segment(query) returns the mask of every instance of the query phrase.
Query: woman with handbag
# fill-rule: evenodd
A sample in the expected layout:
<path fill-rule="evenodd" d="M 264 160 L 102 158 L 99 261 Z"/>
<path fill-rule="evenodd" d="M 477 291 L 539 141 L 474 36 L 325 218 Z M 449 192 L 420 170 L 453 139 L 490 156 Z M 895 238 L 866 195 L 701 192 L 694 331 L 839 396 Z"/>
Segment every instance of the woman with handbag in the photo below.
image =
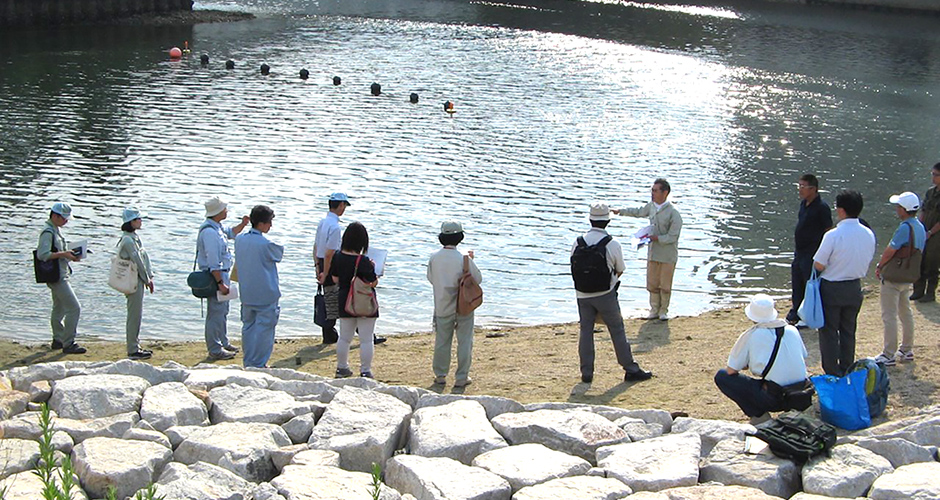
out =
<path fill-rule="evenodd" d="M 889 197 L 890 203 L 894 204 L 896 213 L 901 222 L 876 266 L 876 277 L 881 280 L 881 305 L 884 328 L 884 348 L 882 353 L 875 357 L 875 361 L 886 366 L 894 366 L 898 361 L 907 362 L 914 360 L 913 350 L 914 322 L 909 300 L 912 290 L 912 284 L 919 278 L 922 254 L 926 244 L 927 237 L 925 228 L 916 216 L 920 203 L 918 196 L 910 191 Z M 902 325 L 902 340 L 898 346 L 898 319 Z"/>
<path fill-rule="evenodd" d="M 360 340 L 360 377 L 373 378 L 371 367 L 374 352 L 373 335 L 378 308 L 374 289 L 378 281 L 374 265 L 371 260 L 363 255 L 368 249 L 368 234 L 366 229 L 361 223 L 355 222 L 347 227 L 342 237 L 340 251 L 333 254 L 329 272 L 332 282 L 339 285 L 339 314 L 340 330 L 337 345 L 337 363 L 336 378 L 350 377 L 354 374 L 349 367 L 348 358 L 353 335 L 358 333 Z"/>
<path fill-rule="evenodd" d="M 153 275 L 149 258 L 136 231 L 142 227 L 142 220 L 143 214 L 135 208 L 124 208 L 122 216 L 123 224 L 121 228 L 123 233 L 118 244 L 118 258 L 128 260 L 136 264 L 138 281 L 136 291 L 126 294 L 127 302 L 126 337 L 128 358 L 135 360 L 143 360 L 152 357 L 152 351 L 139 348 L 139 336 L 141 324 L 144 289 L 148 288 L 151 294 L 154 292 Z"/>

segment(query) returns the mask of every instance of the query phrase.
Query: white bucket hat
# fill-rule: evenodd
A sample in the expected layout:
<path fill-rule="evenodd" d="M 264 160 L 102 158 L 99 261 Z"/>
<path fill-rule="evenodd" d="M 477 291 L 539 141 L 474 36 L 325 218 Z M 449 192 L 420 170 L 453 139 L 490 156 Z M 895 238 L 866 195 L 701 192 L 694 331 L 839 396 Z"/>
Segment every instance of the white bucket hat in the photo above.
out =
<path fill-rule="evenodd" d="M 774 301 L 769 295 L 763 294 L 756 294 L 751 299 L 749 304 L 745 309 L 746 316 L 753 321 L 759 323 L 772 321 L 778 318 L 778 313 L 774 305 Z"/>
<path fill-rule="evenodd" d="M 607 204 L 599 202 L 591 203 L 590 210 L 589 220 L 594 221 L 606 221 L 610 220 L 610 210 Z"/>
<path fill-rule="evenodd" d="M 205 202 L 206 214 L 207 218 L 213 217 L 219 214 L 227 208 L 227 203 L 223 201 L 218 197 L 214 197 Z"/>

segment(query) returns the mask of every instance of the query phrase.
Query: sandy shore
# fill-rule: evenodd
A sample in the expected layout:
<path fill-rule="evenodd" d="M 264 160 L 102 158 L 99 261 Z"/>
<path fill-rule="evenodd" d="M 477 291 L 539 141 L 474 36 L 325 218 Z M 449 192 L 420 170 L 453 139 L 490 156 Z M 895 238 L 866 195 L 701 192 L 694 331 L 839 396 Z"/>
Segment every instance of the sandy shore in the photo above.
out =
<path fill-rule="evenodd" d="M 431 358 L 434 338 L 428 332 L 392 338 L 376 349 L 373 370 L 378 380 L 390 384 L 402 384 L 446 392 L 503 396 L 522 402 L 563 401 L 610 405 L 629 408 L 655 408 L 686 413 L 693 417 L 746 420 L 740 410 L 717 390 L 712 379 L 716 370 L 725 366 L 727 354 L 739 334 L 752 324 L 743 314 L 743 307 L 708 312 L 694 317 L 679 317 L 666 322 L 631 319 L 626 321 L 627 334 L 640 365 L 655 372 L 652 381 L 625 384 L 605 328 L 596 328 L 597 363 L 594 382 L 590 385 L 580 383 L 577 353 L 577 324 L 560 324 L 476 332 L 471 373 L 473 384 L 464 389 L 452 388 L 454 363 L 446 387 L 432 386 Z M 884 419 L 897 419 L 908 415 L 915 409 L 940 402 L 940 371 L 936 370 L 940 357 L 937 332 L 940 321 L 940 304 L 915 304 L 915 362 L 890 368 L 891 394 Z M 122 359 L 126 353 L 123 342 L 84 343 L 90 350 L 85 355 L 65 356 L 44 346 L 0 339 L 0 368 L 63 360 L 97 361 Z M 290 368 L 330 377 L 335 369 L 335 345 L 323 346 L 318 338 L 277 340 L 270 366 Z M 857 357 L 875 356 L 881 351 L 883 330 L 876 288 L 867 295 L 859 319 Z M 155 352 L 150 362 L 156 365 L 172 360 L 187 365 L 207 362 L 204 342 L 164 342 L 144 344 Z M 809 354 L 808 365 L 812 374 L 821 373 L 817 332 L 804 329 L 803 335 Z M 358 348 L 355 340 L 351 356 L 352 366 L 357 369 Z M 215 364 L 241 363 L 239 358 Z M 788 304 L 778 301 L 779 312 Z"/>

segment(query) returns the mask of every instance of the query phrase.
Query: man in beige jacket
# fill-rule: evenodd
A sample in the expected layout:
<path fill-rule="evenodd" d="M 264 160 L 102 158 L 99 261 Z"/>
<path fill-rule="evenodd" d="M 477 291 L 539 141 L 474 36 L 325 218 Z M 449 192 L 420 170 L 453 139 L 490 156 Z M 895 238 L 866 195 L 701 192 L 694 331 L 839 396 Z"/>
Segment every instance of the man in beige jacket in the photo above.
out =
<path fill-rule="evenodd" d="M 671 298 L 673 278 L 678 257 L 678 240 L 682 225 L 682 220 L 678 212 L 667 199 L 671 190 L 669 183 L 663 177 L 655 180 L 651 190 L 651 202 L 640 208 L 627 208 L 611 211 L 622 216 L 647 217 L 650 221 L 647 274 L 647 289 L 650 295 L 650 311 L 646 319 L 668 320 L 668 310 Z"/>

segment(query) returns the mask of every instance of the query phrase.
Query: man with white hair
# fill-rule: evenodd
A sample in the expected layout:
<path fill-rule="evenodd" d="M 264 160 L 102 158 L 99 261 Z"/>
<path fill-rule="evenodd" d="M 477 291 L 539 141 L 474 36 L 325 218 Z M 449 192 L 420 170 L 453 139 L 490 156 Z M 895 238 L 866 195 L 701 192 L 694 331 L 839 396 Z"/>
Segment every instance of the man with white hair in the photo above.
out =
<path fill-rule="evenodd" d="M 745 315 L 756 324 L 739 336 L 730 353 L 726 367 L 715 374 L 715 382 L 721 392 L 733 400 L 750 419 L 753 425 L 770 419 L 769 412 L 786 410 L 779 388 L 804 381 L 807 375 L 805 361 L 807 351 L 798 330 L 779 317 L 772 298 L 765 294 L 757 294 L 751 298 L 749 305 L 745 309 Z M 740 372 L 749 368 L 751 373 L 761 378 L 753 378 Z"/>
<path fill-rule="evenodd" d="M 196 263 L 199 270 L 209 270 L 217 282 L 219 291 L 223 294 L 229 294 L 229 275 L 233 262 L 232 255 L 226 239 L 234 239 L 245 227 L 249 222 L 249 216 L 243 216 L 239 224 L 228 228 L 223 227 L 221 221 L 228 217 L 227 203 L 218 197 L 214 197 L 205 202 L 206 219 L 200 227 L 197 239 L 197 254 Z M 216 296 L 210 296 L 207 300 L 207 309 L 205 327 L 205 341 L 210 359 L 233 359 L 239 348 L 231 345 L 227 336 L 227 316 L 229 312 L 229 301 L 220 301 Z"/>

